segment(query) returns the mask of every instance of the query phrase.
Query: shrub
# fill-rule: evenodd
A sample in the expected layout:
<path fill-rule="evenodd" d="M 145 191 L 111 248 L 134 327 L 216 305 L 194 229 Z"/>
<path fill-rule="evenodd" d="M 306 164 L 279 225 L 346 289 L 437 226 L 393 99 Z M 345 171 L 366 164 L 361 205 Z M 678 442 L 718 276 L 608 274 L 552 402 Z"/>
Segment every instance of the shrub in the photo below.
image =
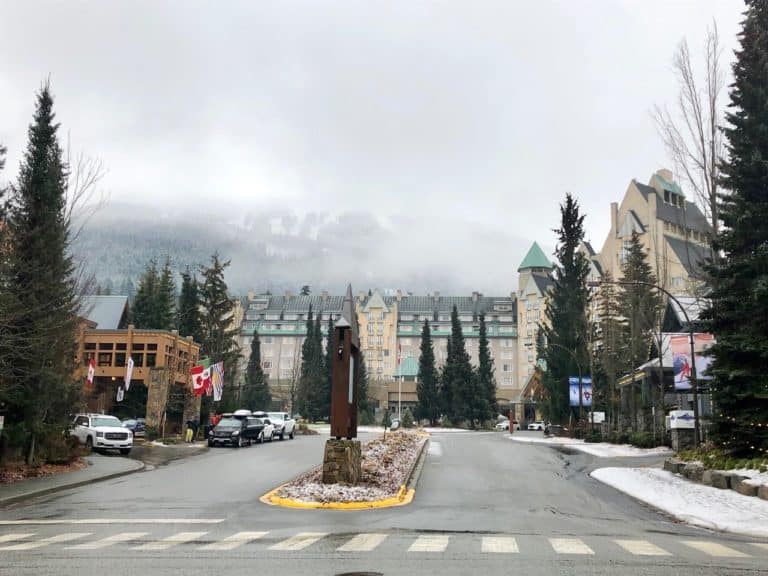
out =
<path fill-rule="evenodd" d="M 414 424 L 413 417 L 411 414 L 410 410 L 406 409 L 402 415 L 401 423 L 404 428 L 412 428 Z"/>
<path fill-rule="evenodd" d="M 38 456 L 40 461 L 51 464 L 69 464 L 81 456 L 81 450 L 78 438 L 73 436 L 60 434 L 51 434 L 44 438 L 38 446 Z"/>
<path fill-rule="evenodd" d="M 159 439 L 159 432 L 157 428 L 150 426 L 145 426 L 145 439 L 148 441 L 153 441 Z"/>
<path fill-rule="evenodd" d="M 584 438 L 585 442 L 589 443 L 593 443 L 602 442 L 603 440 L 601 431 L 597 429 L 593 429 L 587 431 Z"/>
<path fill-rule="evenodd" d="M 653 437 L 653 434 L 649 432 L 639 432 L 631 435 L 629 439 L 631 444 L 636 447 L 641 448 L 651 448 L 656 446 L 657 444 Z"/>
<path fill-rule="evenodd" d="M 368 410 L 365 410 L 359 413 L 358 418 L 360 425 L 369 426 L 374 424 L 375 420 L 372 411 Z"/>

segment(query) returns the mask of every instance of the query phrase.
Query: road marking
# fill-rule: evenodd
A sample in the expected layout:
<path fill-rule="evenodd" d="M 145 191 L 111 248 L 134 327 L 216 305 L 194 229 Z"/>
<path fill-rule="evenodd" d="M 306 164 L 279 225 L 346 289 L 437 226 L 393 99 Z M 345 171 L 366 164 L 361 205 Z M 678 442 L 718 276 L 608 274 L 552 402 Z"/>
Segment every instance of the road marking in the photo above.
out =
<path fill-rule="evenodd" d="M 0 543 L 14 541 L 23 539 L 28 538 L 34 535 L 34 533 L 11 533 L 0 536 Z"/>
<path fill-rule="evenodd" d="M 0 550 L 28 550 L 43 547 L 52 544 L 70 541 L 85 537 L 90 535 L 90 533 L 65 533 L 62 534 L 43 539 L 33 542 L 28 542 L 0 548 Z"/>
<path fill-rule="evenodd" d="M 594 554 L 593 550 L 580 539 L 556 538 L 550 538 L 549 541 L 552 547 L 557 554 L 593 555 Z"/>
<path fill-rule="evenodd" d="M 482 553 L 519 553 L 519 549 L 515 538 L 511 537 L 483 537 L 482 542 Z"/>
<path fill-rule="evenodd" d="M 749 555 L 716 542 L 706 541 L 680 541 L 684 544 L 699 551 L 703 552 L 708 555 L 714 557 L 749 557 Z"/>
<path fill-rule="evenodd" d="M 232 535 L 218 542 L 208 544 L 201 547 L 201 550 L 210 550 L 225 551 L 232 550 L 250 542 L 259 539 L 269 533 L 263 531 L 261 532 L 240 532 Z"/>
<path fill-rule="evenodd" d="M 382 543 L 386 539 L 387 535 L 378 533 L 363 533 L 357 535 L 348 542 L 337 549 L 338 551 L 349 552 L 353 552 L 372 551 Z"/>
<path fill-rule="evenodd" d="M 134 550 L 155 551 L 164 550 L 179 544 L 193 541 L 207 534 L 209 532 L 181 532 L 159 541 L 151 542 L 132 548 Z"/>
<path fill-rule="evenodd" d="M 428 449 L 428 454 L 439 457 L 443 454 L 441 443 L 434 441 L 430 441 Z"/>
<path fill-rule="evenodd" d="M 273 550 L 290 551 L 296 551 L 304 549 L 318 541 L 328 534 L 326 533 L 305 532 L 307 533 L 300 533 L 294 536 L 276 544 L 269 548 Z"/>
<path fill-rule="evenodd" d="M 411 545 L 408 550 L 408 552 L 443 552 L 447 548 L 449 541 L 449 535 L 420 535 Z"/>
<path fill-rule="evenodd" d="M 93 519 L 67 519 L 45 520 L 26 519 L 22 520 L 0 520 L 0 526 L 31 525 L 70 525 L 93 524 L 215 524 L 223 522 L 225 519 L 166 518 L 154 519 L 122 519 L 97 518 Z"/>
<path fill-rule="evenodd" d="M 670 556 L 671 554 L 667 551 L 645 540 L 614 540 L 617 544 L 629 552 L 634 555 L 649 556 Z"/>
<path fill-rule="evenodd" d="M 136 540 L 148 534 L 147 532 L 126 532 L 107 537 L 100 540 L 68 547 L 65 549 L 76 550 L 93 550 L 105 548 L 116 544 Z"/>

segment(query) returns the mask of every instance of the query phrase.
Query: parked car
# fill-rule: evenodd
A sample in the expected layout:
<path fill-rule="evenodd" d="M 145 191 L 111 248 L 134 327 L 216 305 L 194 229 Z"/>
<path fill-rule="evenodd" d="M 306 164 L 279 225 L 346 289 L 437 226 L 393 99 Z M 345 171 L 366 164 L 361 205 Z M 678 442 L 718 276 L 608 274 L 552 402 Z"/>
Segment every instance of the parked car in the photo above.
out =
<path fill-rule="evenodd" d="M 566 427 L 559 425 L 554 425 L 550 424 L 545 427 L 544 432 L 546 436 L 558 436 L 569 437 L 569 431 Z"/>
<path fill-rule="evenodd" d="M 498 430 L 502 430 L 504 431 L 509 430 L 509 424 L 510 426 L 509 420 L 505 420 L 496 424 L 495 429 Z"/>
<path fill-rule="evenodd" d="M 275 435 L 282 441 L 286 435 L 289 439 L 293 439 L 295 435 L 295 429 L 296 421 L 290 417 L 290 415 L 286 412 L 268 412 L 267 414 L 268 418 L 275 428 Z"/>
<path fill-rule="evenodd" d="M 102 414 L 76 414 L 70 434 L 78 438 L 81 444 L 87 448 L 96 451 L 104 451 L 112 449 L 119 450 L 121 454 L 126 455 L 130 453 L 133 445 L 133 434 L 131 430 L 123 426 L 120 420 L 116 417 Z"/>
<path fill-rule="evenodd" d="M 530 430 L 537 430 L 542 431 L 545 429 L 546 425 L 544 421 L 536 421 L 528 424 L 527 429 Z"/>
<path fill-rule="evenodd" d="M 145 418 L 137 418 L 135 419 L 127 419 L 122 421 L 122 426 L 129 429 L 134 434 L 134 438 L 143 437 L 145 436 Z"/>
<path fill-rule="evenodd" d="M 220 445 L 228 445 L 236 447 L 240 447 L 260 441 L 264 428 L 263 423 L 258 419 L 247 417 L 236 417 L 233 415 L 228 415 L 223 417 L 215 427 L 210 431 L 208 439 L 208 446 L 213 447 Z"/>

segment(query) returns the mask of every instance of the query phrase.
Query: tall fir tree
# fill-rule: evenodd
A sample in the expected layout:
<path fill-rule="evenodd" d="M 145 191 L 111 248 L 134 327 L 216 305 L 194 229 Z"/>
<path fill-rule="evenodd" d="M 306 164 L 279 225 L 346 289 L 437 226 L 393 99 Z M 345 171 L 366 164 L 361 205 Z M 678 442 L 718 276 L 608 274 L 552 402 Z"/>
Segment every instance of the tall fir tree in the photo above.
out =
<path fill-rule="evenodd" d="M 258 331 L 254 331 L 252 340 L 249 360 L 246 368 L 244 384 L 244 389 L 241 398 L 241 404 L 246 408 L 252 410 L 271 410 L 272 396 L 268 381 L 261 364 L 260 341 Z"/>
<path fill-rule="evenodd" d="M 435 357 L 429 321 L 425 320 L 422 330 L 421 339 L 417 388 L 418 404 L 416 408 L 416 415 L 418 419 L 428 419 L 431 425 L 435 425 L 440 415 L 439 376 L 435 363 Z"/>
<path fill-rule="evenodd" d="M 370 397 L 369 384 L 369 378 L 366 358 L 363 350 L 360 350 L 358 358 L 359 365 L 357 373 L 358 381 L 358 409 L 359 423 L 362 425 L 370 425 L 374 423 L 374 412 Z"/>
<path fill-rule="evenodd" d="M 447 357 L 442 373 L 441 394 L 441 405 L 444 413 L 454 422 L 465 421 L 473 428 L 478 417 L 477 402 L 477 381 L 466 349 L 457 307 L 454 305 L 451 316 L 452 324 L 452 329 Z"/>
<path fill-rule="evenodd" d="M 75 273 L 69 249 L 70 231 L 67 213 L 67 188 L 68 168 L 63 161 L 49 86 L 45 84 L 38 95 L 34 119 L 28 130 L 28 144 L 22 161 L 17 185 L 12 188 L 7 217 L 8 232 L 3 252 L 4 259 L 3 296 L 0 343 L 0 356 L 5 364 L 2 379 L 7 385 L 0 386 L 0 401 L 6 405 L 6 434 L 23 448 L 26 461 L 31 464 L 36 461 L 38 445 L 44 453 L 48 443 L 59 441 L 67 427 L 70 413 L 74 411 L 81 386 L 71 378 L 75 367 L 78 303 Z"/>
<path fill-rule="evenodd" d="M 734 81 L 730 88 L 731 106 L 726 116 L 727 160 L 722 164 L 723 187 L 731 192 L 721 196 L 719 207 L 723 227 L 715 247 L 723 257 L 708 268 L 711 286 L 711 305 L 706 312 L 707 329 L 715 335 L 717 342 L 710 350 L 713 359 L 709 371 L 714 408 L 711 436 L 716 444 L 734 454 L 765 455 L 768 450 L 768 375 L 765 368 L 768 351 L 768 209 L 768 100 L 765 96 L 768 73 L 768 3 L 763 0 L 748 0 L 733 71 Z"/>
<path fill-rule="evenodd" d="M 175 327 L 176 313 L 176 286 L 171 265 L 170 257 L 166 257 L 159 279 L 157 287 L 157 325 L 155 328 L 163 330 L 171 330 Z"/>
<path fill-rule="evenodd" d="M 579 365 L 585 369 L 589 364 L 588 342 L 589 338 L 589 327 L 586 314 L 589 297 L 586 282 L 589 270 L 586 258 L 579 248 L 584 236 L 583 221 L 585 216 L 580 214 L 578 202 L 568 193 L 565 202 L 560 206 L 561 226 L 553 231 L 558 235 L 558 243 L 555 254 L 557 259 L 554 272 L 553 285 L 546 313 L 548 322 L 540 328 L 542 337 L 538 354 L 546 367 L 542 380 L 544 391 L 544 412 L 546 417 L 555 422 L 567 422 L 570 413 L 568 377 L 577 376 Z"/>
<path fill-rule="evenodd" d="M 139 280 L 138 286 L 131 311 L 132 322 L 137 329 L 158 329 L 158 301 L 157 297 L 160 280 L 156 262 L 153 258 L 148 264 Z"/>
<path fill-rule="evenodd" d="M 328 415 L 326 412 L 328 405 L 326 401 L 325 393 L 327 382 L 327 372 L 325 368 L 325 361 L 322 344 L 323 338 L 321 322 L 321 315 L 318 310 L 313 328 L 312 335 L 313 341 L 311 347 L 311 358 L 308 382 L 308 414 L 311 420 L 319 420 Z"/>
<path fill-rule="evenodd" d="M 201 331 L 200 300 L 198 282 L 196 277 L 187 266 L 182 275 L 182 284 L 177 308 L 176 325 L 180 335 L 185 336 L 191 336 L 197 343 L 201 342 Z"/>
<path fill-rule="evenodd" d="M 321 396 L 323 404 L 322 409 L 322 415 L 330 417 L 331 411 L 332 372 L 332 355 L 334 352 L 333 342 L 334 332 L 334 321 L 330 313 L 327 326 L 326 347 L 324 361 L 325 378 L 323 382 L 324 386 L 321 392 Z"/>
<path fill-rule="evenodd" d="M 228 288 L 224 278 L 224 271 L 230 265 L 230 261 L 222 262 L 216 252 L 211 258 L 211 265 L 201 270 L 202 282 L 200 289 L 201 315 L 201 356 L 209 358 L 212 363 L 223 362 L 224 368 L 224 386 L 222 400 L 219 407 L 219 411 L 230 411 L 236 409 L 238 396 L 235 377 L 240 356 L 239 347 L 236 340 L 239 330 L 233 323 L 234 304 L 228 292 Z"/>
<path fill-rule="evenodd" d="M 310 392 L 310 384 L 312 375 L 314 335 L 314 321 L 312 305 L 310 303 L 305 328 L 306 334 L 302 344 L 301 355 L 301 370 L 296 397 L 296 407 L 293 409 L 305 418 L 309 418 Z"/>
<path fill-rule="evenodd" d="M 629 364 L 624 368 L 633 373 L 635 368 L 649 360 L 652 342 L 661 304 L 660 294 L 656 288 L 656 278 L 648 261 L 648 256 L 637 233 L 633 231 L 622 268 L 622 282 L 618 297 L 619 311 L 625 320 L 626 333 L 625 337 L 629 347 L 627 360 Z M 632 415 L 632 429 L 637 429 L 640 390 L 634 390 L 630 395 L 630 411 Z"/>
<path fill-rule="evenodd" d="M 482 400 L 479 407 L 480 420 L 490 420 L 496 417 L 498 410 L 498 406 L 496 394 L 496 383 L 494 375 L 494 369 L 493 360 L 487 335 L 487 327 L 485 319 L 485 314 L 481 313 L 479 317 L 479 358 L 477 372 L 478 392 Z"/>

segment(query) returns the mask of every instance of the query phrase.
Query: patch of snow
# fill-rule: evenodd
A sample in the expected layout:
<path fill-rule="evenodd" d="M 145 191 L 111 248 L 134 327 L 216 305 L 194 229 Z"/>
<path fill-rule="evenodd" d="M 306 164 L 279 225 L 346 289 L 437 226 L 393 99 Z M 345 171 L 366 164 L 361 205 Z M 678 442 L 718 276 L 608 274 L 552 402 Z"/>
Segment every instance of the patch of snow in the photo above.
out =
<path fill-rule="evenodd" d="M 149 443 L 151 444 L 149 445 L 163 447 L 168 447 L 168 445 L 156 440 Z"/>
<path fill-rule="evenodd" d="M 668 447 L 659 447 L 647 449 L 635 447 L 627 444 L 621 445 L 606 443 L 587 443 L 582 440 L 562 437 L 547 437 L 517 436 L 513 435 L 508 438 L 514 441 L 524 443 L 533 443 L 566 446 L 572 449 L 603 458 L 626 457 L 636 457 L 671 454 L 672 452 Z"/>
<path fill-rule="evenodd" d="M 768 484 L 768 472 L 760 472 L 759 470 L 751 469 L 735 469 L 726 472 L 735 474 L 749 478 L 746 482 L 748 484 L 755 485 L 760 486 L 758 485 Z"/>
<path fill-rule="evenodd" d="M 732 490 L 723 490 L 691 482 L 679 476 L 657 468 L 611 468 L 595 469 L 590 475 L 594 478 L 654 507 L 661 510 L 682 521 L 705 528 L 759 537 L 768 538 L 768 501 L 742 495 Z"/>

